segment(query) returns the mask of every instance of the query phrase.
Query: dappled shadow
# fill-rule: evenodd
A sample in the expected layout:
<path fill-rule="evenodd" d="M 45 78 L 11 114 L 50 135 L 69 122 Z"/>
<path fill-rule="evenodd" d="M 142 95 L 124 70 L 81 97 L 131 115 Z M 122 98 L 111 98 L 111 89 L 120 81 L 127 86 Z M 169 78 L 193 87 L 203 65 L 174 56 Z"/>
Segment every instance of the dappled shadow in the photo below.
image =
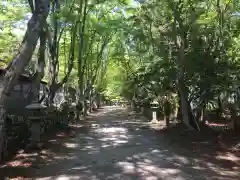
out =
<path fill-rule="evenodd" d="M 53 130 L 50 132 L 45 134 L 43 138 L 41 147 L 37 149 L 31 149 L 19 150 L 17 154 L 10 160 L 6 162 L 0 166 L 0 179 L 8 178 L 25 177 L 34 177 L 34 171 L 43 167 L 50 165 L 54 162 L 54 163 L 61 162 L 65 160 L 73 159 L 72 155 L 74 154 L 74 150 L 78 147 L 74 140 L 73 140 L 75 135 L 77 131 L 82 131 L 84 132 L 86 128 L 81 125 L 76 124 L 66 128 L 62 128 L 57 130 Z"/>
<path fill-rule="evenodd" d="M 202 126 L 200 132 L 190 131 L 186 131 L 182 124 L 178 124 L 174 127 L 160 131 L 158 132 L 165 137 L 165 139 L 177 154 L 182 155 L 189 158 L 194 159 L 194 164 L 199 166 L 199 168 L 203 168 L 209 171 L 210 169 L 215 179 L 232 179 L 240 177 L 239 171 L 240 167 L 240 149 L 236 146 L 239 141 L 239 134 L 238 138 L 228 134 L 224 133 L 218 132 L 210 128 Z M 230 137 L 235 138 L 235 141 L 230 141 Z M 219 177 L 217 178 L 216 174 L 219 174 Z"/>
<path fill-rule="evenodd" d="M 24 167 L 26 174 L 18 174 L 18 176 L 24 176 L 31 179 L 54 180 L 73 180 L 77 179 L 86 180 L 109 180 L 113 179 L 126 180 L 148 180 L 175 179 L 179 180 L 186 179 L 217 179 L 236 180 L 240 178 L 239 173 L 239 165 L 237 161 L 227 160 L 231 164 L 227 164 L 224 156 L 217 155 L 216 150 L 214 153 L 206 150 L 201 151 L 201 146 L 196 150 L 192 142 L 191 146 L 183 146 L 167 137 L 166 134 L 149 128 L 149 123 L 144 119 L 139 116 L 135 116 L 130 115 L 122 109 L 117 107 L 109 107 L 90 115 L 86 121 L 77 123 L 71 126 L 74 131 L 74 135 L 69 135 L 61 137 L 56 137 L 49 141 L 50 145 L 46 145 L 42 151 L 35 155 L 35 159 L 39 158 L 41 160 L 35 160 L 36 164 L 28 167 Z"/>

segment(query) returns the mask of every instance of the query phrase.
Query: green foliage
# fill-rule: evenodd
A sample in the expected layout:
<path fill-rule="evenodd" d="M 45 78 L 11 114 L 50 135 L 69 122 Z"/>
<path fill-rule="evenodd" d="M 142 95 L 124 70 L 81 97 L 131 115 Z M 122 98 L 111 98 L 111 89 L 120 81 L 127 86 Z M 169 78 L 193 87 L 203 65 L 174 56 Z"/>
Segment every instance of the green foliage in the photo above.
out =
<path fill-rule="evenodd" d="M 84 34 L 79 33 L 83 15 L 79 11 L 82 0 L 74 0 L 61 2 L 60 12 L 51 14 L 49 22 L 57 17 L 60 21 L 59 50 L 59 80 L 65 75 L 70 57 L 71 35 L 71 29 L 75 24 L 78 28 L 74 47 L 74 66 L 67 83 L 72 86 L 77 87 L 78 79 L 78 55 L 81 48 L 83 53 L 81 58 L 85 69 L 83 76 L 84 85 L 86 89 L 87 82 L 91 82 L 96 89 L 110 98 L 117 98 L 121 96 L 130 99 L 137 97 L 141 99 L 150 99 L 171 92 L 178 93 L 177 79 L 180 69 L 177 60 L 179 55 L 178 38 L 184 39 L 184 60 L 181 64 L 184 68 L 184 81 L 189 101 L 197 103 L 215 101 L 221 94 L 229 91 L 239 86 L 240 46 L 239 34 L 240 22 L 239 16 L 235 15 L 239 8 L 234 1 L 218 1 L 180 0 L 140 1 L 142 2 L 116 0 L 112 1 L 100 0 L 88 1 Z M 23 2 L 21 6 L 6 6 L 2 11 L 0 20 L 6 23 L 0 34 L 0 54 L 2 59 L 9 60 L 17 51 L 21 39 L 12 33 L 12 25 L 23 18 L 24 14 L 30 11 Z M 84 39 L 83 46 L 79 47 L 81 35 Z M 13 4 L 18 4 L 16 0 L 11 0 Z"/>
<path fill-rule="evenodd" d="M 139 61 L 138 63 L 141 67 L 135 70 L 125 84 L 124 93 L 131 99 L 134 95 L 140 98 L 152 98 L 170 91 L 175 92 L 179 91 L 176 85 L 179 70 L 176 64 L 178 53 L 174 38 L 176 37 L 173 15 L 180 14 L 178 21 L 182 21 L 182 24 L 177 24 L 177 31 L 184 38 L 185 50 L 185 57 L 183 66 L 185 70 L 184 77 L 184 82 L 187 88 L 189 101 L 201 103 L 203 101 L 215 101 L 218 96 L 222 93 L 230 90 L 229 87 L 239 87 L 239 47 L 238 43 L 239 33 L 239 24 L 240 18 L 232 16 L 233 10 L 233 6 L 232 1 L 219 1 L 219 3 L 206 1 L 187 1 L 189 0 L 169 1 L 162 0 L 160 1 L 147 1 L 141 4 L 141 8 L 129 19 L 129 23 L 133 25 L 131 32 L 130 30 L 128 45 Z"/>
<path fill-rule="evenodd" d="M 11 0 L 6 2 L 6 6 L 1 5 L 0 12 L 1 13 L 0 18 L 0 58 L 4 60 L 5 64 L 6 63 L 11 60 L 13 56 L 17 53 L 18 48 L 22 40 L 22 37 L 18 35 L 20 34 L 24 34 L 24 30 L 17 29 L 16 26 L 20 25 L 20 21 L 23 20 L 24 17 L 28 10 L 27 4 L 23 1 Z M 1 65 L 5 66 L 4 64 Z"/>

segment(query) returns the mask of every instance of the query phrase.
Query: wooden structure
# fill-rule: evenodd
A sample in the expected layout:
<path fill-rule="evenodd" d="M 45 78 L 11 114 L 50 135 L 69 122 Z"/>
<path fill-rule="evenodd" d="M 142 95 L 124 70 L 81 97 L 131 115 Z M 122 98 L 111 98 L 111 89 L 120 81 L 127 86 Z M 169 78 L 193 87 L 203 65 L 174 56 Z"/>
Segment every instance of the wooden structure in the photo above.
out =
<path fill-rule="evenodd" d="M 5 157 L 7 155 L 13 150 L 20 147 L 23 148 L 28 144 L 27 148 L 28 147 L 36 147 L 41 140 L 41 136 L 47 131 L 54 127 L 58 124 L 63 125 L 68 125 L 69 119 L 73 119 L 71 109 L 68 104 L 65 103 L 65 108 L 53 107 L 49 108 L 38 102 L 43 96 L 48 94 L 47 87 L 47 83 L 43 81 L 36 85 L 35 77 L 31 77 L 21 74 L 16 84 L 11 92 L 8 100 L 6 106 L 7 114 L 6 137 L 4 140 L 3 156 Z M 60 88 L 55 94 L 54 103 L 56 105 L 61 105 L 64 101 L 65 96 L 64 89 Z M 0 88 L 3 88 L 3 83 L 4 77 L 6 70 L 0 68 Z M 37 88 L 37 91 L 32 89 Z M 73 96 L 70 98 L 74 100 Z M 71 94 L 71 91 L 68 93 Z"/>
<path fill-rule="evenodd" d="M 33 78 L 26 75 L 21 75 L 18 80 L 17 84 L 14 87 L 12 91 L 8 100 L 7 107 L 8 110 L 13 111 L 17 111 L 21 112 L 23 108 L 30 104 L 34 101 L 37 101 L 44 93 L 46 86 L 47 83 L 42 81 L 41 82 L 37 91 L 37 95 L 34 97 L 31 96 L 31 94 L 32 88 L 34 84 L 34 80 Z M 0 69 L 0 88 L 3 88 L 3 81 L 6 70 L 4 69 Z"/>

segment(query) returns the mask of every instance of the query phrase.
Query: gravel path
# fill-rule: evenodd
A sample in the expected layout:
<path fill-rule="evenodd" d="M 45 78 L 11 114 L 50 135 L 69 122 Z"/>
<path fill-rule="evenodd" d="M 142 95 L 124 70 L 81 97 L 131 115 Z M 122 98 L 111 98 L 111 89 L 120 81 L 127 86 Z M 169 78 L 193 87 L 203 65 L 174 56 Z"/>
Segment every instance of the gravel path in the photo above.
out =
<path fill-rule="evenodd" d="M 148 128 L 148 123 L 141 118 L 136 118 L 127 114 L 124 109 L 117 107 L 106 107 L 96 114 L 95 112 L 90 119 L 79 124 L 75 124 L 76 134 L 70 138 L 63 138 L 61 141 L 52 139 L 51 143 L 54 144 L 52 149 L 46 149 L 36 155 L 45 161 L 42 165 L 37 165 L 27 169 L 28 172 L 24 174 L 25 179 L 50 180 L 189 180 L 208 180 L 212 179 L 227 180 L 235 180 L 240 179 L 238 166 L 229 168 L 220 166 L 217 162 L 207 162 L 198 154 L 193 154 L 182 148 L 177 148 L 171 145 L 167 138 L 153 130 Z"/>

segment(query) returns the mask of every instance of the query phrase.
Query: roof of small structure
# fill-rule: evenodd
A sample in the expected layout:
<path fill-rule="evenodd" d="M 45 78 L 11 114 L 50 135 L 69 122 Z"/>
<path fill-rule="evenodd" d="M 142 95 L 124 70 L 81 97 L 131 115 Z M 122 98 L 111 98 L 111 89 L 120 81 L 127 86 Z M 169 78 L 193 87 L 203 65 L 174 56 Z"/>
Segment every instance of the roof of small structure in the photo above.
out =
<path fill-rule="evenodd" d="M 30 76 L 25 74 L 21 74 L 19 78 L 20 81 L 27 82 L 32 82 L 33 80 L 34 79 Z M 1 67 L 0 68 L 0 76 L 4 76 L 7 70 Z M 43 81 L 40 82 L 43 84 L 47 84 L 47 82 Z"/>

